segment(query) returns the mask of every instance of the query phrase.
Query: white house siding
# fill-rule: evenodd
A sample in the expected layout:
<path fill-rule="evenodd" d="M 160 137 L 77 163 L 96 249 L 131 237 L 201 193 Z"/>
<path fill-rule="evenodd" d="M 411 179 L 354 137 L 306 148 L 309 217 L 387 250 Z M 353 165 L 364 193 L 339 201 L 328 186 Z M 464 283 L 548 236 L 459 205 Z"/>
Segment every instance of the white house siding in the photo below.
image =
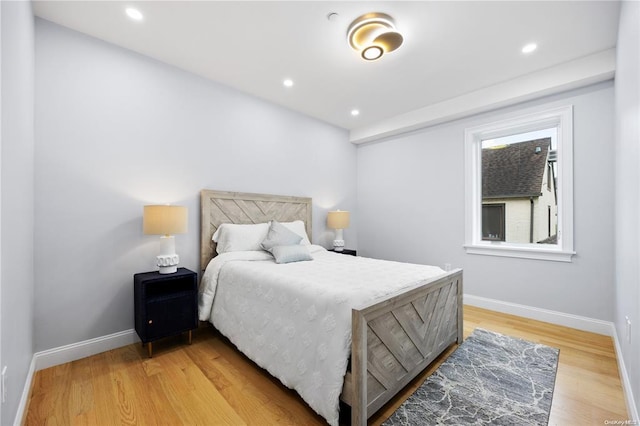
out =
<path fill-rule="evenodd" d="M 549 190 L 547 186 L 547 179 L 548 169 L 546 167 L 542 182 L 542 195 L 534 200 L 534 242 L 540 241 L 550 236 L 548 232 L 548 206 L 550 206 L 552 215 L 551 231 L 551 235 L 556 234 L 557 224 L 557 207 L 553 187 Z"/>
<path fill-rule="evenodd" d="M 515 243 L 529 243 L 530 205 L 529 199 L 511 199 L 493 199 L 489 202 L 482 203 L 485 205 L 498 204 L 505 204 L 505 241 Z"/>
<path fill-rule="evenodd" d="M 529 238 L 530 208 L 530 203 L 528 199 L 519 199 L 515 200 L 506 200 L 505 224 L 506 242 L 523 243 L 529 243 Z"/>

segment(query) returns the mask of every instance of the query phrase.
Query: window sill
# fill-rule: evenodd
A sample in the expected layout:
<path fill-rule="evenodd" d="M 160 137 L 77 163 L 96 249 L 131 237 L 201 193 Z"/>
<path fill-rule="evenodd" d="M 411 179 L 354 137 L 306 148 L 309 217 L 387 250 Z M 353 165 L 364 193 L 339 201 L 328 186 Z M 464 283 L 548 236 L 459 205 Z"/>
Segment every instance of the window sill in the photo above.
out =
<path fill-rule="evenodd" d="M 490 243 L 488 244 L 466 244 L 464 247 L 467 254 L 471 254 L 495 256 L 518 258 L 564 262 L 572 262 L 572 258 L 575 253 L 574 251 L 564 251 L 556 249 L 522 246 Z"/>

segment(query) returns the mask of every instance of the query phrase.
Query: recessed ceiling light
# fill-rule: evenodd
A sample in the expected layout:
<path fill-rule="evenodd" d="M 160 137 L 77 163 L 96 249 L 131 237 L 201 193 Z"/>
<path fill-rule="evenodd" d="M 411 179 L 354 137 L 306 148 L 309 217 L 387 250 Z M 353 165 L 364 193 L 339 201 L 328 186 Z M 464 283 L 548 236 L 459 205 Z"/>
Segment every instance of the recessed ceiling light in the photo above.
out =
<path fill-rule="evenodd" d="M 143 17 L 142 13 L 138 10 L 130 7 L 126 9 L 126 13 L 130 18 L 134 20 L 139 21 L 143 19 Z"/>
<path fill-rule="evenodd" d="M 358 116 L 360 113 L 360 111 L 356 109 L 354 109 L 351 111 L 351 115 L 354 116 Z"/>
<path fill-rule="evenodd" d="M 283 81 L 283 85 L 286 87 L 292 87 L 294 84 L 293 80 L 289 79 L 286 79 Z"/>
<path fill-rule="evenodd" d="M 524 46 L 521 51 L 526 54 L 531 53 L 536 50 L 538 46 L 537 45 L 536 43 L 529 43 Z"/>

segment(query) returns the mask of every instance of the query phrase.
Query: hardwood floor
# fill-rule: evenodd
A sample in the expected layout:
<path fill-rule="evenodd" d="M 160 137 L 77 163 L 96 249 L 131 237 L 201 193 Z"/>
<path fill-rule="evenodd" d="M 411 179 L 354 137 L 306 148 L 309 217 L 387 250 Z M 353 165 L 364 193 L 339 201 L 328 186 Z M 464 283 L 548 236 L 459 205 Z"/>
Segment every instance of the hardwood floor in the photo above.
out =
<path fill-rule="evenodd" d="M 214 425 L 325 425 L 325 421 L 314 413 L 294 392 L 286 388 L 242 355 L 226 340 L 209 327 L 202 327 L 195 332 L 192 345 L 185 345 L 186 337 L 169 338 L 154 343 L 154 358 L 147 358 L 146 350 L 138 343 L 37 372 L 34 378 L 24 425 L 109 425 L 113 424 Z M 549 425 L 603 425 L 605 420 L 628 420 L 612 339 L 608 337 L 471 307 L 465 305 L 464 320 L 465 337 L 478 327 L 560 348 L 560 357 Z M 370 424 L 378 425 L 392 413 L 455 347 L 451 347 L 447 352 L 409 385 L 405 390 L 370 419 Z"/>

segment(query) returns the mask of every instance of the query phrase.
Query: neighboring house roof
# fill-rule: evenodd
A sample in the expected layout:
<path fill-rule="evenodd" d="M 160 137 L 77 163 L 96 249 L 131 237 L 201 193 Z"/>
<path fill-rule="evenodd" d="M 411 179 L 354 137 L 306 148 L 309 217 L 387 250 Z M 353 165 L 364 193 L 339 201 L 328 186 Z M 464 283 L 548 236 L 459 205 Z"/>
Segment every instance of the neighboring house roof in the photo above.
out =
<path fill-rule="evenodd" d="M 557 234 L 555 234 L 553 235 L 537 242 L 539 244 L 557 244 Z"/>
<path fill-rule="evenodd" d="M 482 199 L 493 198 L 536 197 L 541 195 L 542 181 L 546 166 L 550 143 L 550 138 L 536 140 L 511 144 L 500 147 L 487 148 L 482 150 Z"/>

